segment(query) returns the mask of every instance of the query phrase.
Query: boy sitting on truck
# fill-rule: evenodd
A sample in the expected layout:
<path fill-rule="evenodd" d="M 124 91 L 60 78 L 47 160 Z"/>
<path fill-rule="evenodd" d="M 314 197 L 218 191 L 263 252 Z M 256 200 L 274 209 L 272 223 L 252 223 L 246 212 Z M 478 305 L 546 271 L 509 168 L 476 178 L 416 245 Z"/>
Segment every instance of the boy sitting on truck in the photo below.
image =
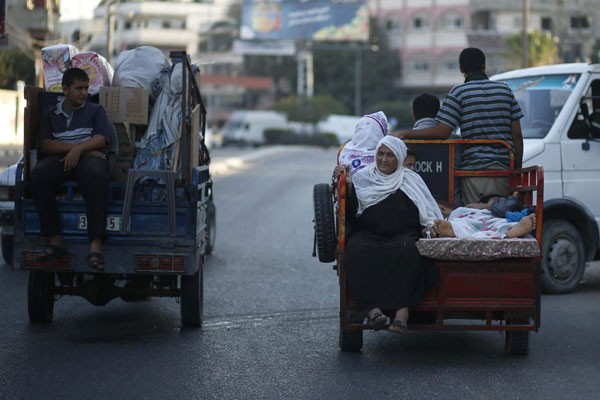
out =
<path fill-rule="evenodd" d="M 90 252 L 87 259 L 90 268 L 104 270 L 103 246 L 106 224 L 108 187 L 110 178 L 110 170 L 105 151 L 107 145 L 110 141 L 110 133 L 113 128 L 102 106 L 88 101 L 89 77 L 83 69 L 71 68 L 65 71 L 62 80 L 62 88 L 65 98 L 43 117 L 38 138 L 38 161 L 31 173 L 32 193 L 34 202 L 39 215 L 42 235 L 48 237 L 48 244 L 38 257 L 39 261 L 44 262 L 66 255 L 67 251 L 61 233 L 56 195 L 66 180 L 75 180 L 82 192 L 86 207 L 88 236 L 90 243 Z"/>

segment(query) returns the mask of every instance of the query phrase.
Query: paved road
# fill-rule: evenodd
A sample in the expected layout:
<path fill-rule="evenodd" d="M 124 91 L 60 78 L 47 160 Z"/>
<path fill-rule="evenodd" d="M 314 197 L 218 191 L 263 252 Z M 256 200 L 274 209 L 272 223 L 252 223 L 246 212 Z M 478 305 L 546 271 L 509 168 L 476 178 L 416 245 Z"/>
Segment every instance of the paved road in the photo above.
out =
<path fill-rule="evenodd" d="M 298 149 L 249 162 L 236 171 L 215 177 L 215 193 L 218 210 L 218 234 L 216 247 L 205 268 L 205 325 L 203 330 L 186 330 L 179 328 L 179 307 L 173 299 L 154 299 L 129 304 L 118 300 L 97 308 L 78 298 L 64 298 L 57 301 L 54 324 L 37 326 L 27 323 L 26 302 L 26 274 L 0 267 L 0 338 L 0 399 L 164 399 L 480 399 L 597 399 L 600 392 L 598 373 L 600 343 L 597 339 L 600 322 L 600 269 L 596 264 L 587 271 L 582 287 L 574 294 L 542 297 L 542 329 L 531 337 L 530 356 L 522 358 L 503 355 L 503 338 L 499 333 L 455 332 L 411 332 L 402 338 L 385 333 L 366 332 L 364 352 L 355 355 L 338 352 L 337 341 L 338 286 L 332 267 L 312 259 L 312 185 L 328 181 L 335 152 L 310 149 Z"/>

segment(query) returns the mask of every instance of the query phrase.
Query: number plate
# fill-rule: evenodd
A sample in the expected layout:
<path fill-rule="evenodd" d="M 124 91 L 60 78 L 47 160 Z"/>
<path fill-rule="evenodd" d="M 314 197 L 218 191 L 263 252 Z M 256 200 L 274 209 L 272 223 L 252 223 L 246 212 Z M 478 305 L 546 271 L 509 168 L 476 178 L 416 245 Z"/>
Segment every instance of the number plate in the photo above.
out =
<path fill-rule="evenodd" d="M 113 215 L 108 215 L 106 221 L 106 231 L 121 231 L 122 221 L 121 216 Z M 78 229 L 83 230 L 87 230 L 87 216 L 84 214 L 78 214 Z"/>

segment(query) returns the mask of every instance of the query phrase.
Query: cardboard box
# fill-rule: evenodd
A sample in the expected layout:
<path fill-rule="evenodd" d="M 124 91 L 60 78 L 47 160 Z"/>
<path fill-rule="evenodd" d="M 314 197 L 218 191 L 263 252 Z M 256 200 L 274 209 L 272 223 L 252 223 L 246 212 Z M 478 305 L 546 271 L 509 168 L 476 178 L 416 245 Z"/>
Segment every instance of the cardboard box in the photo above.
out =
<path fill-rule="evenodd" d="M 100 87 L 100 103 L 105 109 L 111 122 L 116 123 L 125 123 L 146 125 L 148 122 L 148 105 L 149 95 L 148 91 L 142 88 L 110 87 Z"/>

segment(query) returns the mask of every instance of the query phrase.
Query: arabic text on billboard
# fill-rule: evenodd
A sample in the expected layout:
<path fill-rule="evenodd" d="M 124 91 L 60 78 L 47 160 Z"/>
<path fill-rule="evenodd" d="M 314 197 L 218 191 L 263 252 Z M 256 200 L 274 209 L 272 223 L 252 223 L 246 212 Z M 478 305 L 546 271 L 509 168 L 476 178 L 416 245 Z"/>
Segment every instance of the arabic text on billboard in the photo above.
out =
<path fill-rule="evenodd" d="M 369 12 L 365 0 L 243 0 L 241 38 L 265 40 L 276 39 L 297 39 L 331 41 L 367 41 L 369 33 Z"/>

